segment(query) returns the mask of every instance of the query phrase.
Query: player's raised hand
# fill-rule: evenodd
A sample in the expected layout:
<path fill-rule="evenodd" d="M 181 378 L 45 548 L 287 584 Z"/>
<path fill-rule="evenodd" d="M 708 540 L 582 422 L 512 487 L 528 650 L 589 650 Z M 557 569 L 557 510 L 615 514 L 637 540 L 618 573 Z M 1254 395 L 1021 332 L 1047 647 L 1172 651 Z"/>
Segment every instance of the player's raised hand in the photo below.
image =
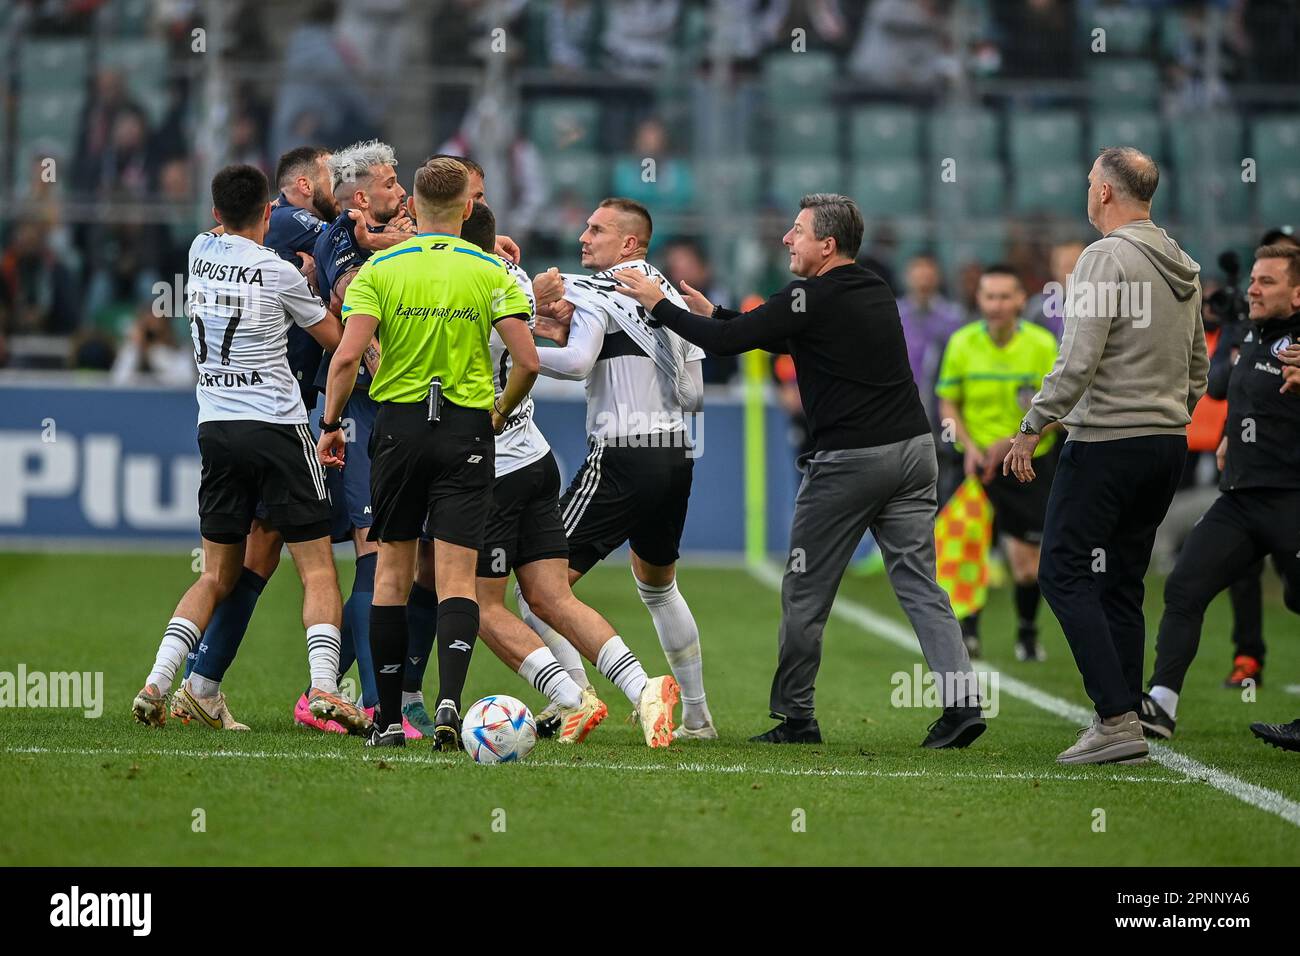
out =
<path fill-rule="evenodd" d="M 699 315 L 712 315 L 715 306 L 700 292 L 689 285 L 685 280 L 680 280 L 679 286 L 687 306 L 692 313 Z"/>
<path fill-rule="evenodd" d="M 317 448 L 318 459 L 323 466 L 333 468 L 342 468 L 344 464 L 346 445 L 343 429 L 339 429 L 331 432 L 323 432 L 318 439 Z"/>
<path fill-rule="evenodd" d="M 301 261 L 299 270 L 306 280 L 311 289 L 317 290 L 315 263 L 313 256 L 303 251 L 296 252 Z"/>
<path fill-rule="evenodd" d="M 538 307 L 562 300 L 565 288 L 563 279 L 557 267 L 552 267 L 546 271 L 535 276 L 532 281 L 532 289 Z"/>
<path fill-rule="evenodd" d="M 1300 343 L 1292 343 L 1278 353 L 1279 360 L 1285 365 L 1296 367 L 1300 367 Z"/>
<path fill-rule="evenodd" d="M 521 254 L 520 250 L 516 243 L 508 236 L 498 234 L 496 238 L 496 243 L 494 249 L 495 254 L 507 259 L 516 264 L 520 262 Z"/>
<path fill-rule="evenodd" d="M 649 312 L 665 297 L 657 281 L 635 269 L 622 269 L 613 273 L 612 277 L 616 284 L 616 291 L 635 300 Z"/>

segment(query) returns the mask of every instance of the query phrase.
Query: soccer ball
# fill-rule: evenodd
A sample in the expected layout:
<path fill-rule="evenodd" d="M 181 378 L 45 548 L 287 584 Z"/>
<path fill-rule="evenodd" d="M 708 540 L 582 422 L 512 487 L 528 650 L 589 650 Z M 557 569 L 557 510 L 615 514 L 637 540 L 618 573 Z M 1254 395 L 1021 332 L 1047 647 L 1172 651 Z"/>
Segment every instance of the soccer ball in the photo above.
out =
<path fill-rule="evenodd" d="M 481 764 L 492 764 L 522 760 L 530 753 L 536 742 L 536 727 L 534 717 L 524 703 L 513 697 L 505 695 L 494 695 L 483 698 L 470 706 L 463 719 L 461 734 L 464 747 L 474 760 Z"/>

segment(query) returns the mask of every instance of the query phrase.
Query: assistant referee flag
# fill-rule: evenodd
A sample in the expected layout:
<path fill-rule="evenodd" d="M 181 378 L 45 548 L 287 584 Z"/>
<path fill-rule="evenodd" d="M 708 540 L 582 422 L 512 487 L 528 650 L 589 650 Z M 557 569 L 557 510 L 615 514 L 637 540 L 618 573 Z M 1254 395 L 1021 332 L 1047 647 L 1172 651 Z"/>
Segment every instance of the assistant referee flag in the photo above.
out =
<path fill-rule="evenodd" d="M 501 318 L 530 314 L 529 302 L 503 264 L 455 235 L 423 232 L 368 260 L 348 287 L 343 302 L 342 321 L 357 313 L 379 318 L 377 334 L 383 356 L 370 388 L 370 397 L 377 402 L 415 403 L 425 400 L 433 377 L 441 378 L 444 398 L 465 408 L 491 409 L 494 395 L 489 345 L 491 326 Z"/>

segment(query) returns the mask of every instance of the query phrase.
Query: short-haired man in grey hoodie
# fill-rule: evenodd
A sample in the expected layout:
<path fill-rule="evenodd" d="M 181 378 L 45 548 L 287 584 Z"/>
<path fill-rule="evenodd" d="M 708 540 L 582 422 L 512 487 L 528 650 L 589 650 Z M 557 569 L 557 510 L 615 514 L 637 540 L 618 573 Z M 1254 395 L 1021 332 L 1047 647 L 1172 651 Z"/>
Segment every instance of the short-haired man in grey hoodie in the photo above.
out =
<path fill-rule="evenodd" d="M 1062 763 L 1144 762 L 1148 754 L 1139 719 L 1146 631 L 1143 610 L 1143 583 L 1155 534 L 1178 485 L 1186 454 L 1186 427 L 1206 385 L 1208 362 L 1201 316 L 1200 267 L 1149 216 L 1159 176 L 1154 160 L 1132 147 L 1103 148 L 1089 173 L 1088 219 L 1103 236 L 1084 250 L 1064 291 L 1065 331 L 1056 364 L 1030 405 L 1003 468 L 1023 481 L 1033 480 L 1032 454 L 1045 425 L 1059 420 L 1069 429 L 1048 503 L 1039 573 L 1042 592 L 1061 624 L 1096 712 L 1093 722 L 1057 760 Z"/>

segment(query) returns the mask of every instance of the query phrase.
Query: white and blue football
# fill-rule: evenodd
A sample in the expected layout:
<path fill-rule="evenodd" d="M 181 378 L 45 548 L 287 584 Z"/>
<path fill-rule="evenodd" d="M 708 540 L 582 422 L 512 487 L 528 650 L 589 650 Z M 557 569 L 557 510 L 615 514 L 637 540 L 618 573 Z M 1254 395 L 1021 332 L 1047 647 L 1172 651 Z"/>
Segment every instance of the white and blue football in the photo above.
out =
<path fill-rule="evenodd" d="M 514 762 L 524 759 L 532 750 L 536 742 L 536 727 L 534 717 L 522 701 L 507 695 L 492 695 L 475 702 L 465 713 L 462 723 L 461 735 L 464 748 L 477 763 L 484 764 Z"/>

